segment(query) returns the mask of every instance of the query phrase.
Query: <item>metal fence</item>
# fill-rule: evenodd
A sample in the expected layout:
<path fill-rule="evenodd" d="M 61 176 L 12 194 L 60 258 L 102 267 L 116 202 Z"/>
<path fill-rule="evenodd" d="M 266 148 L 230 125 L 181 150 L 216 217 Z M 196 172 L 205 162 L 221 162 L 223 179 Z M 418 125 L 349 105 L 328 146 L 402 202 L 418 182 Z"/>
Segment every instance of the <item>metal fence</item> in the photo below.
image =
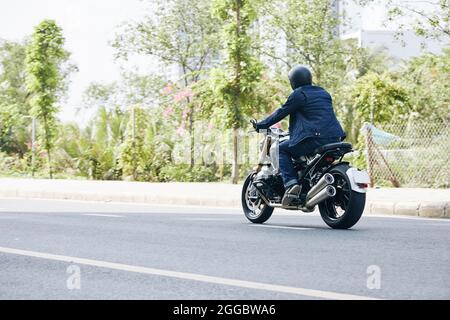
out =
<path fill-rule="evenodd" d="M 366 122 L 361 130 L 365 138 L 365 153 L 367 168 L 371 178 L 371 186 L 420 187 L 448 188 L 450 184 L 450 168 L 449 164 L 450 146 L 450 129 L 447 122 L 437 122 L 433 123 L 420 121 L 405 121 L 391 123 L 380 126 L 374 126 Z"/>

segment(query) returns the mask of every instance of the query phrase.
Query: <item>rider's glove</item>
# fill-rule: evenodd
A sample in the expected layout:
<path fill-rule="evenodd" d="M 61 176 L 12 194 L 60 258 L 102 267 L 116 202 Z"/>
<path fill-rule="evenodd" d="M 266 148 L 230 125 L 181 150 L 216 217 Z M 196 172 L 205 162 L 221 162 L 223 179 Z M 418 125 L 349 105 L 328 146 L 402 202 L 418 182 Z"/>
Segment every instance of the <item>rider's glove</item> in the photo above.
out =
<path fill-rule="evenodd" d="M 258 125 L 256 119 L 253 119 L 249 121 L 251 122 L 251 123 L 256 132 L 259 132 Z"/>

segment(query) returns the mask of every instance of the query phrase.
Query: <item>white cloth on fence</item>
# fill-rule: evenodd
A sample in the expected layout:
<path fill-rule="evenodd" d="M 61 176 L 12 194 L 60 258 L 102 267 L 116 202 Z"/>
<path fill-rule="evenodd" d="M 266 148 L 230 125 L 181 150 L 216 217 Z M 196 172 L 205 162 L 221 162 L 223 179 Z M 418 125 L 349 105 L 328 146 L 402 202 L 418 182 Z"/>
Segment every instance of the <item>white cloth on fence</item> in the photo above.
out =
<path fill-rule="evenodd" d="M 387 145 L 392 142 L 400 139 L 401 138 L 397 136 L 389 133 L 377 128 L 373 125 L 370 123 L 365 122 L 362 127 L 361 130 L 365 135 L 370 128 L 372 134 L 372 138 L 375 143 L 379 145 Z"/>

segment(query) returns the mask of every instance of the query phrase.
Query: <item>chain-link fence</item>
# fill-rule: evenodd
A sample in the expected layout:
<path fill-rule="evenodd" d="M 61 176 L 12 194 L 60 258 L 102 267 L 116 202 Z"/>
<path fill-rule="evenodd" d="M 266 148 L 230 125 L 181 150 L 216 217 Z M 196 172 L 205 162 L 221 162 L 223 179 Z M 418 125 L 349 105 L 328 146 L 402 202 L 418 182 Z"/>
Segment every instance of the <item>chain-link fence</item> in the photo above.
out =
<path fill-rule="evenodd" d="M 405 121 L 391 123 L 380 126 L 374 126 L 366 122 L 361 130 L 365 138 L 365 153 L 367 166 L 373 186 L 420 187 L 449 188 L 450 183 L 450 168 L 449 164 L 450 146 L 450 130 L 448 123 L 442 122 Z"/>

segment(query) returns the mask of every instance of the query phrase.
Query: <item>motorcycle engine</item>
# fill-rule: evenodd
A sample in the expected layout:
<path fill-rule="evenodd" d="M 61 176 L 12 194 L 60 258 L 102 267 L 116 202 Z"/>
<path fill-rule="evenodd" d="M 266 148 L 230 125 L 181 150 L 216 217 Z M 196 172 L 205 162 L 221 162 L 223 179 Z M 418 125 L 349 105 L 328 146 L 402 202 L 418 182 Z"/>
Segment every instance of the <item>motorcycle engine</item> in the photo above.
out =
<path fill-rule="evenodd" d="M 262 170 L 259 172 L 255 178 L 254 184 L 260 193 L 262 193 L 268 200 L 276 202 L 280 202 L 281 198 L 284 193 L 284 186 L 280 175 L 276 174 L 269 168 L 264 169 L 265 165 Z"/>
<path fill-rule="evenodd" d="M 263 165 L 260 171 L 256 176 L 256 180 L 265 180 L 272 176 L 274 174 L 270 164 L 266 164 L 264 165 Z"/>

